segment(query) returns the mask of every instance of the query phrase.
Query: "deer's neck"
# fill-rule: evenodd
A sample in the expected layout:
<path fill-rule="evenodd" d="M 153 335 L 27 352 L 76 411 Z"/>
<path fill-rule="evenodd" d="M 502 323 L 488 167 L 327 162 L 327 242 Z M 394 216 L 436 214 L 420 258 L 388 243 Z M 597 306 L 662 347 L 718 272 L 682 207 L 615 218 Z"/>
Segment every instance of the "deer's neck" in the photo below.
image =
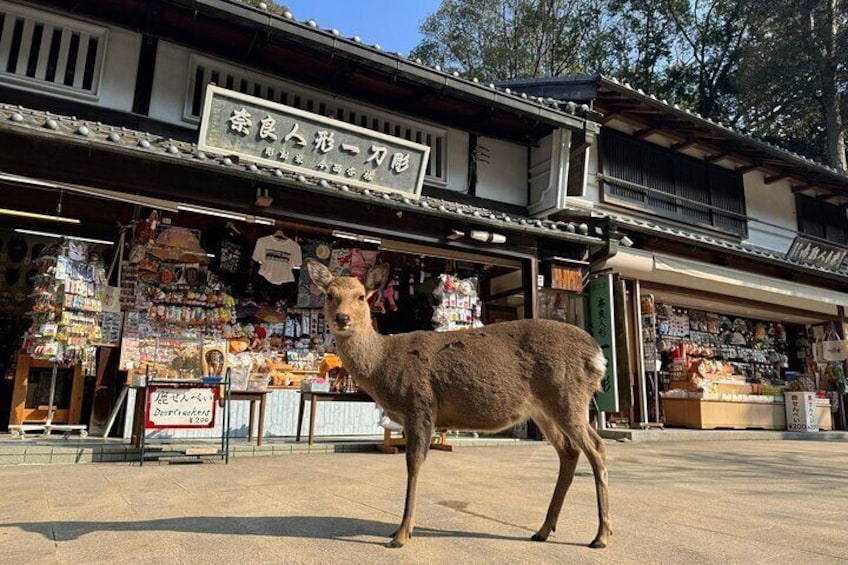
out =
<path fill-rule="evenodd" d="M 382 337 L 369 325 L 366 329 L 343 336 L 336 336 L 338 353 L 346 368 L 353 378 L 362 381 L 372 381 L 378 369 L 382 364 L 384 343 Z"/>

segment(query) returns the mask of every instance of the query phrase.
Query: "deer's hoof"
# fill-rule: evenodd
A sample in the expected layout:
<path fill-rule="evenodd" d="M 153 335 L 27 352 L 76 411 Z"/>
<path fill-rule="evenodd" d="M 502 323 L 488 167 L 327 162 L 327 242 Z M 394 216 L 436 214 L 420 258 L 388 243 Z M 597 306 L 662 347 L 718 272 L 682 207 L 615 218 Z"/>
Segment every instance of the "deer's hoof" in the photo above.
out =
<path fill-rule="evenodd" d="M 603 541 L 599 539 L 594 539 L 589 545 L 590 548 L 597 549 L 601 549 L 606 548 L 607 544 Z"/>
<path fill-rule="evenodd" d="M 405 544 L 397 539 L 393 539 L 385 545 L 388 548 L 400 548 Z"/>
<path fill-rule="evenodd" d="M 547 539 L 547 537 L 542 535 L 538 533 L 535 533 L 531 538 L 532 541 L 541 542 L 545 542 Z"/>

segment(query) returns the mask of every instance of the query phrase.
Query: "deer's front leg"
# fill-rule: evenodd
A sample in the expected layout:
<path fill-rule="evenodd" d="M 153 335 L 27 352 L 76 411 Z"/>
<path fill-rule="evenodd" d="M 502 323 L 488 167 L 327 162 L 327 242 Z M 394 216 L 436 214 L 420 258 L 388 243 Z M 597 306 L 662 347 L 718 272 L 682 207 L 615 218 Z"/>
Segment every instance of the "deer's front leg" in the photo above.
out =
<path fill-rule="evenodd" d="M 402 547 L 411 537 L 413 532 L 415 520 L 415 511 L 417 488 L 417 481 L 420 470 L 427 456 L 433 430 L 433 423 L 428 420 L 415 422 L 408 419 L 405 425 L 406 444 L 407 482 L 407 488 L 404 513 L 401 524 L 387 547 Z"/>

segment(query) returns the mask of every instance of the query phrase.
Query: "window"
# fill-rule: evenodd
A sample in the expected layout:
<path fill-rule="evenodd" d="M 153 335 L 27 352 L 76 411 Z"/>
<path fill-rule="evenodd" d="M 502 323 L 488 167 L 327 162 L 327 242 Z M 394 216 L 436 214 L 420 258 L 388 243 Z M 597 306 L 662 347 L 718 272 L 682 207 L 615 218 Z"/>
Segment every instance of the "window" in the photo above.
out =
<path fill-rule="evenodd" d="M 672 151 L 612 130 L 604 129 L 601 136 L 601 153 L 605 201 L 650 211 L 658 215 L 697 225 L 705 226 L 742 237 L 747 236 L 747 226 L 743 184 L 741 174 Z"/>
<path fill-rule="evenodd" d="M 430 151 L 426 172 L 427 180 L 439 184 L 445 184 L 447 180 L 447 136 L 446 131 L 393 115 L 379 109 L 361 105 L 291 83 L 194 54 L 190 60 L 189 84 L 183 119 L 190 122 L 197 122 L 202 112 L 202 103 L 207 83 L 213 83 L 222 87 L 339 120 L 364 128 L 373 130 L 428 146 Z"/>
<path fill-rule="evenodd" d="M 0 73 L 5 81 L 19 86 L 51 90 L 76 97 L 97 98 L 100 74 L 107 39 L 107 29 L 0 1 Z"/>
<path fill-rule="evenodd" d="M 796 205 L 798 220 L 798 231 L 804 234 L 841 245 L 848 245 L 848 225 L 846 225 L 846 212 L 843 208 L 809 196 L 798 194 L 796 198 Z"/>

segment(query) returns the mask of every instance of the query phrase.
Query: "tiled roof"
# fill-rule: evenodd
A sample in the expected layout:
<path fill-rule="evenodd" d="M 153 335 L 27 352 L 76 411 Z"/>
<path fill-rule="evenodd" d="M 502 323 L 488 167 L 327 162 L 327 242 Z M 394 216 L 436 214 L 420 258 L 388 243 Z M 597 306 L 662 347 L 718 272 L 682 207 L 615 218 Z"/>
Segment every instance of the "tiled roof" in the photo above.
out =
<path fill-rule="evenodd" d="M 700 122 L 703 126 L 713 129 L 726 135 L 730 135 L 746 142 L 759 145 L 787 159 L 792 159 L 803 165 L 833 174 L 844 182 L 848 183 L 848 176 L 834 168 L 754 137 L 747 133 L 733 129 L 730 126 L 703 116 L 696 112 L 675 103 L 673 104 L 664 99 L 658 99 L 655 95 L 647 93 L 642 89 L 633 87 L 628 83 L 622 82 L 615 78 L 601 75 L 597 78 L 609 86 L 613 86 L 621 90 L 625 90 L 639 97 L 665 106 L 671 110 L 685 114 L 689 117 Z"/>
<path fill-rule="evenodd" d="M 503 96 L 515 103 L 521 103 L 516 109 L 521 109 L 534 115 L 538 115 L 540 110 L 564 117 L 574 117 L 597 121 L 601 116 L 592 110 L 589 105 L 535 96 L 498 86 L 494 82 L 484 83 L 477 78 L 466 79 L 457 72 L 446 72 L 439 65 L 431 66 L 424 64 L 420 58 L 411 59 L 399 52 L 384 51 L 378 43 L 367 44 L 358 36 L 345 36 L 337 29 L 324 29 L 313 19 L 298 21 L 289 9 L 280 14 L 268 10 L 266 3 L 260 3 L 258 8 L 236 0 L 224 0 L 231 4 L 250 11 L 260 12 L 273 20 L 296 26 L 303 30 L 340 41 L 352 47 L 385 57 L 383 64 L 393 69 L 397 67 L 398 62 L 412 64 L 420 69 L 436 73 L 443 78 L 445 88 L 450 89 L 462 85 L 477 97 L 490 103 L 493 95 Z"/>
<path fill-rule="evenodd" d="M 228 157 L 199 151 L 196 144 L 171 139 L 122 127 L 112 126 L 7 104 L 0 104 L 0 132 L 23 132 L 60 142 L 89 145 L 99 150 L 131 154 L 141 159 L 161 160 L 209 169 L 217 169 L 226 174 L 254 177 L 259 181 L 402 210 L 452 219 L 494 229 L 528 233 L 537 236 L 595 245 L 603 243 L 606 235 L 601 227 L 578 221 L 567 222 L 536 219 L 423 195 L 417 200 L 403 195 L 360 188 L 247 162 L 240 163 Z"/>
<path fill-rule="evenodd" d="M 759 261 L 786 266 L 798 270 L 819 274 L 825 274 L 848 278 L 848 265 L 845 261 L 836 269 L 829 269 L 787 259 L 785 254 L 763 247 L 740 242 L 703 232 L 699 232 L 654 220 L 641 218 L 615 213 L 607 213 L 610 217 L 622 227 L 630 227 L 640 232 L 665 236 L 671 239 L 690 242 L 702 247 L 713 248 L 752 258 Z"/>

